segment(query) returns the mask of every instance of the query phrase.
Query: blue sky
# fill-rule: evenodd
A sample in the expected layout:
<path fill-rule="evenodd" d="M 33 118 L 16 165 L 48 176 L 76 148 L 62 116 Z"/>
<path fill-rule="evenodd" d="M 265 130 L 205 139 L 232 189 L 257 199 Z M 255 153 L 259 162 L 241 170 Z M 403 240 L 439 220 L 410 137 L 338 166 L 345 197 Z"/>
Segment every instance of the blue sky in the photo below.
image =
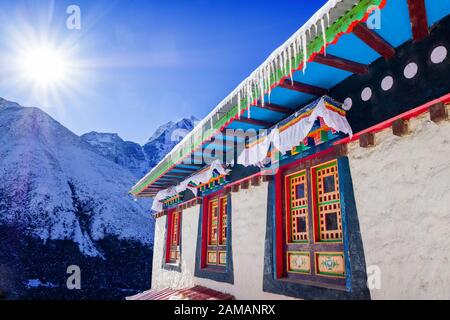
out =
<path fill-rule="evenodd" d="M 39 106 L 68 128 L 78 134 L 94 131 L 119 133 L 122 138 L 143 144 L 158 126 L 169 121 L 193 115 L 199 118 L 206 116 L 217 104 L 305 22 L 327 1 L 293 0 L 247 0 L 210 1 L 206 0 L 174 1 L 132 0 L 32 0 L 0 0 L 0 97 L 18 102 L 27 106 Z M 67 74 L 71 84 L 53 90 L 51 95 L 43 96 L 34 92 L 28 83 L 17 81 L 17 73 L 8 61 L 9 57 L 16 56 L 38 37 L 48 37 L 56 47 L 64 47 L 76 67 L 75 71 Z M 81 8 L 82 29 L 78 31 L 66 29 L 66 8 L 73 3 Z"/>

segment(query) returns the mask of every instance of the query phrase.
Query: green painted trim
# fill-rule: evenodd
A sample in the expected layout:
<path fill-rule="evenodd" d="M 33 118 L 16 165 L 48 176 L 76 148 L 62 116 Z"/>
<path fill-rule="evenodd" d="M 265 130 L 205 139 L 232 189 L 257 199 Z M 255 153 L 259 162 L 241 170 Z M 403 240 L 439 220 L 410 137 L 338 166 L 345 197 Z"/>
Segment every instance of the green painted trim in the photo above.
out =
<path fill-rule="evenodd" d="M 291 210 L 304 209 L 309 207 L 306 205 L 305 206 L 293 207 L 291 207 Z"/>
<path fill-rule="evenodd" d="M 238 114 L 238 105 L 235 105 L 214 124 L 212 128 L 199 135 L 200 137 L 191 144 L 188 144 L 175 155 L 174 154 L 165 162 L 154 168 L 143 180 L 133 187 L 130 193 L 136 196 L 173 166 L 178 163 L 186 156 L 190 155 L 192 151 L 200 147 L 203 142 L 214 134 L 218 130 Z M 369 8 L 373 6 L 378 7 L 384 0 L 361 0 L 360 2 L 330 26 L 326 31 L 326 41 L 331 44 L 338 35 L 346 32 L 354 21 L 358 21 L 363 19 Z M 307 45 L 308 59 L 314 54 L 318 53 L 324 45 L 322 36 L 318 36 Z M 290 75 L 284 73 L 283 69 L 278 69 L 271 77 L 270 81 L 271 85 L 275 85 L 284 77 Z M 303 60 L 302 52 L 291 59 L 294 61 L 287 61 L 285 66 L 295 66 L 299 67 Z M 253 99 L 260 96 L 260 90 L 258 87 L 253 93 Z M 242 99 L 241 103 L 242 107 L 247 105 L 246 99 Z M 270 88 L 265 84 L 263 89 L 266 91 Z M 193 137 L 196 138 L 195 134 Z"/>
<path fill-rule="evenodd" d="M 339 200 L 331 200 L 333 201 L 323 202 L 317 205 L 320 206 L 318 207 L 331 204 L 335 203 L 339 203 L 341 201 Z"/>

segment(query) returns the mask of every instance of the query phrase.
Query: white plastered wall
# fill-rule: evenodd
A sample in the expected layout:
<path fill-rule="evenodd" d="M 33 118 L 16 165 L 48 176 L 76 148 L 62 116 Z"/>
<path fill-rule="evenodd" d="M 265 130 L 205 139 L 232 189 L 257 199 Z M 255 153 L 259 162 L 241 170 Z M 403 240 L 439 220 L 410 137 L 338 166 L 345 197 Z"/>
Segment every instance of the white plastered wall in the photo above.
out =
<path fill-rule="evenodd" d="M 379 283 L 380 289 L 371 290 L 372 299 L 450 299 L 450 270 L 449 266 L 450 248 L 450 121 L 436 124 L 428 120 L 428 114 L 411 121 L 412 134 L 404 137 L 393 136 L 390 128 L 376 135 L 376 146 L 368 149 L 360 148 L 357 142 L 349 146 L 349 156 L 356 201 L 367 266 L 371 267 L 369 277 L 370 283 L 375 286 Z"/>

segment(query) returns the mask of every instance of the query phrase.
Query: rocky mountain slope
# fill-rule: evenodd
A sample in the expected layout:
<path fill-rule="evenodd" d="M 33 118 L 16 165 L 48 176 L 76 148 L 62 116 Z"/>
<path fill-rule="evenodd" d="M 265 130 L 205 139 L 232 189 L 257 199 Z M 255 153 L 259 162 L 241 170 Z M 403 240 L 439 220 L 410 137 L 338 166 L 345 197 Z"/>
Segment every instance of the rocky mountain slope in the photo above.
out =
<path fill-rule="evenodd" d="M 122 166 L 127 168 L 139 179 L 147 173 L 152 168 L 182 139 L 194 128 L 198 120 L 194 117 L 190 117 L 167 123 L 158 128 L 148 141 L 142 146 L 133 142 L 125 141 L 116 134 L 112 133 L 106 133 L 92 132 L 82 135 L 81 138 L 92 146 L 99 153 L 110 160 Z"/>
<path fill-rule="evenodd" d="M 79 137 L 38 108 L 27 108 L 0 98 L 0 244 L 0 297 L 34 299 L 60 298 L 69 299 L 118 299 L 150 287 L 153 234 L 153 221 L 150 215 L 150 201 L 135 201 L 128 193 L 130 187 L 169 151 L 183 135 L 192 130 L 194 119 L 185 119 L 167 124 L 158 130 L 145 146 L 122 140 L 117 134 L 91 133 Z M 79 265 L 83 273 L 84 285 L 82 290 L 69 291 L 66 286 L 66 268 L 70 265 Z"/>
<path fill-rule="evenodd" d="M 136 202 L 127 194 L 134 177 L 129 171 L 99 155 L 90 145 L 71 132 L 38 108 L 26 108 L 8 103 L 3 103 L 0 108 L 0 224 L 26 226 L 30 233 L 43 240 L 71 240 L 78 244 L 81 252 L 89 256 L 102 256 L 93 242 L 103 239 L 106 234 L 120 238 L 137 240 L 143 243 L 152 243 L 151 230 L 152 222 L 145 207 Z"/>

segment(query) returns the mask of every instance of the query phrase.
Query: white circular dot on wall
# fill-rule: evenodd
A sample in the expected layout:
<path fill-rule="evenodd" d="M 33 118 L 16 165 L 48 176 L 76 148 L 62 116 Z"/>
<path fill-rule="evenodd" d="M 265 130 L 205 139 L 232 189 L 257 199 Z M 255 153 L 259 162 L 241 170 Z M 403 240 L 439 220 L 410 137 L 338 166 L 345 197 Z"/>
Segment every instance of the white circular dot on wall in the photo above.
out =
<path fill-rule="evenodd" d="M 343 109 L 347 111 L 349 111 L 351 109 L 353 102 L 351 98 L 349 97 L 345 99 L 343 103 Z"/>
<path fill-rule="evenodd" d="M 381 82 L 381 87 L 383 91 L 387 91 L 391 89 L 393 86 L 394 80 L 392 76 L 387 76 L 383 78 Z"/>
<path fill-rule="evenodd" d="M 372 89 L 369 87 L 365 87 L 367 88 L 364 88 L 361 94 L 361 97 L 363 101 L 369 101 L 372 96 Z"/>
<path fill-rule="evenodd" d="M 411 79 L 416 76 L 416 75 L 418 71 L 418 66 L 416 63 L 412 62 L 408 64 L 407 64 L 405 68 L 404 69 L 404 74 L 405 78 L 410 79 Z"/>
<path fill-rule="evenodd" d="M 434 48 L 431 54 L 431 60 L 434 64 L 438 64 L 443 62 L 447 57 L 448 52 L 447 51 L 446 47 L 442 46 L 437 46 L 439 47 Z"/>

